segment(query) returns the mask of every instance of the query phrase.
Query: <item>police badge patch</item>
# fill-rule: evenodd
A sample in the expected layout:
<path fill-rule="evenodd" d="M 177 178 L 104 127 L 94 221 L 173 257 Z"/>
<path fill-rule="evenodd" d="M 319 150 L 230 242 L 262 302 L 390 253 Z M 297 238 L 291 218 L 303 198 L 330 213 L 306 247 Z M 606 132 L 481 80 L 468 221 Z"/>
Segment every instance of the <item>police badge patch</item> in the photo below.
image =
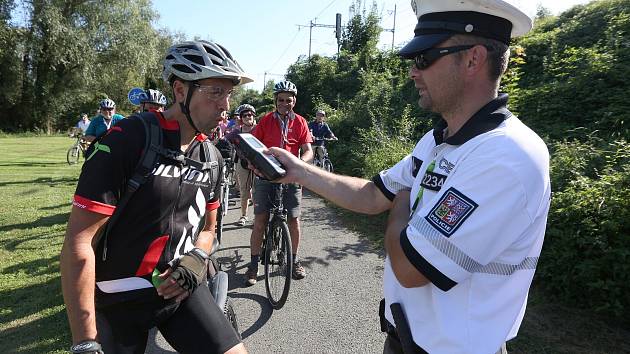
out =
<path fill-rule="evenodd" d="M 478 206 L 475 202 L 470 199 L 454 188 L 452 186 L 443 194 L 441 198 L 432 209 L 425 218 L 430 224 L 447 237 L 449 237 L 453 234 Z"/>

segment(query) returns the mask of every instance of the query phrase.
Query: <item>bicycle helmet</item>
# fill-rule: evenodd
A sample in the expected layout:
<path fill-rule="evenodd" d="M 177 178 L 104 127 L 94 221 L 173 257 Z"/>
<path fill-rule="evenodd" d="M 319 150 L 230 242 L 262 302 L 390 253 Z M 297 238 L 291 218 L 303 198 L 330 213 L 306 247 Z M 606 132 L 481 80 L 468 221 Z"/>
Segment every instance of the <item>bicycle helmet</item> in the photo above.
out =
<path fill-rule="evenodd" d="M 100 101 L 99 106 L 103 109 L 112 109 L 116 107 L 116 105 L 114 101 L 108 98 L 107 98 Z"/>
<path fill-rule="evenodd" d="M 239 106 L 236 111 L 239 116 L 244 112 L 246 111 L 250 111 L 255 115 L 256 115 L 256 111 L 254 107 L 252 105 L 248 104 L 243 104 Z"/>
<path fill-rule="evenodd" d="M 141 105 L 143 103 L 150 103 L 165 106 L 167 105 L 167 100 L 165 96 L 158 90 L 150 89 L 143 91 L 139 96 Z"/>
<path fill-rule="evenodd" d="M 275 84 L 273 90 L 273 94 L 276 95 L 279 93 L 283 92 L 287 92 L 291 93 L 295 96 L 297 96 L 297 88 L 295 84 L 290 81 L 286 80 L 282 81 Z"/>
<path fill-rule="evenodd" d="M 170 83 L 173 76 L 174 76 L 186 81 L 196 81 L 209 78 L 222 78 L 231 79 L 235 85 L 248 83 L 254 81 L 243 70 L 227 49 L 216 43 L 201 40 L 199 41 L 190 41 L 177 44 L 170 47 L 165 58 L 162 76 L 165 81 Z"/>

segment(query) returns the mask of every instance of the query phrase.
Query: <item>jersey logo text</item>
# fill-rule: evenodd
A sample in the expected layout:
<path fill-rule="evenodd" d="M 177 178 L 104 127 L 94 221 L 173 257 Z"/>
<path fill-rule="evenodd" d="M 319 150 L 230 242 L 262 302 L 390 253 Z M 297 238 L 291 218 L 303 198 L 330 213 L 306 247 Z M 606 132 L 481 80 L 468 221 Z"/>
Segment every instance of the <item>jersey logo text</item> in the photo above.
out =
<path fill-rule="evenodd" d="M 470 199 L 454 188 L 452 187 L 445 192 L 441 198 L 431 210 L 425 218 L 437 230 L 447 237 L 450 237 L 472 213 L 478 206 L 475 202 Z"/>

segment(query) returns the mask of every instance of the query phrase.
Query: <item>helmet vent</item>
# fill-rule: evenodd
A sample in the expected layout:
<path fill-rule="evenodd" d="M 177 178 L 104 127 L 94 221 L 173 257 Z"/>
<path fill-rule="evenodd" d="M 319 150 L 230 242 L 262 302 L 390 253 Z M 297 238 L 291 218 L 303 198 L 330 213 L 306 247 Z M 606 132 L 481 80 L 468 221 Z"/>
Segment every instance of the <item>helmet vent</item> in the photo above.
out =
<path fill-rule="evenodd" d="M 194 73 L 196 72 L 185 65 L 179 64 L 173 64 L 172 66 L 175 70 L 186 73 Z"/>
<path fill-rule="evenodd" d="M 205 65 L 203 58 L 201 56 L 197 55 L 187 54 L 189 55 L 183 55 L 183 57 L 190 61 L 202 66 Z M 199 71 L 201 71 L 200 69 Z"/>
<path fill-rule="evenodd" d="M 202 72 L 202 69 L 197 65 L 193 64 L 189 65 L 199 72 Z"/>

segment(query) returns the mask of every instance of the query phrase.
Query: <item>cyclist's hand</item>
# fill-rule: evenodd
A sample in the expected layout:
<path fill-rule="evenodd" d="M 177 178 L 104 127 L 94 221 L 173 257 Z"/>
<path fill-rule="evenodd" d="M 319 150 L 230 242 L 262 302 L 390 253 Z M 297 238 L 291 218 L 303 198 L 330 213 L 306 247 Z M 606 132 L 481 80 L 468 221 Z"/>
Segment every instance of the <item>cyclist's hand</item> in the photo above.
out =
<path fill-rule="evenodd" d="M 177 301 L 183 300 L 205 280 L 207 265 L 207 255 L 202 249 L 194 248 L 175 261 L 172 268 L 166 271 L 171 270 L 168 277 L 157 289 L 159 294 L 166 299 L 173 298 Z"/>
<path fill-rule="evenodd" d="M 172 268 L 168 268 L 165 272 L 159 274 L 159 278 L 163 280 L 163 281 L 156 289 L 159 295 L 165 299 L 169 299 L 174 298 L 178 302 L 183 301 L 189 294 L 189 292 L 181 287 L 176 280 L 171 277 L 173 270 Z"/>

